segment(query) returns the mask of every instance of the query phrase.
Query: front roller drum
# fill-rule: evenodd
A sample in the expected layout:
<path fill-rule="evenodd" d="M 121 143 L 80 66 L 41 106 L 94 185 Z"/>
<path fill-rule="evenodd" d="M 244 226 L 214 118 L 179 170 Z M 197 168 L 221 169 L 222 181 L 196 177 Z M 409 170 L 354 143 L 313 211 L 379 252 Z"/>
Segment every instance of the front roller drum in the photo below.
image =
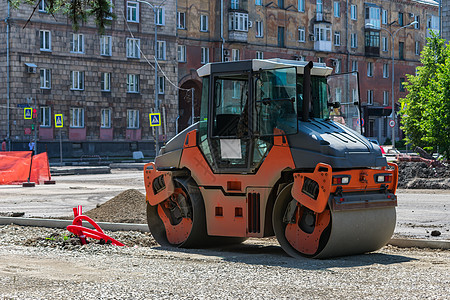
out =
<path fill-rule="evenodd" d="M 273 212 L 273 225 L 276 236 L 282 248 L 290 255 L 294 257 L 304 257 L 323 258 L 357 254 L 378 250 L 388 242 L 394 231 L 396 218 L 395 213 L 395 207 L 386 207 L 355 210 L 331 211 L 328 206 L 322 213 L 316 213 L 303 206 L 293 199 L 291 195 L 291 185 L 287 185 L 280 194 L 276 201 Z"/>

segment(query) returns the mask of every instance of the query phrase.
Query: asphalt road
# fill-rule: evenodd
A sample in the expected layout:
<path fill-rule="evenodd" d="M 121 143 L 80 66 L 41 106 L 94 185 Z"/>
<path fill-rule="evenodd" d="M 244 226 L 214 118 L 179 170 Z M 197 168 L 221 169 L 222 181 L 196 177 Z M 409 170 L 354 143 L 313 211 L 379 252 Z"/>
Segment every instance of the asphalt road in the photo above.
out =
<path fill-rule="evenodd" d="M 136 189 L 145 194 L 142 171 L 132 170 L 119 170 L 113 169 L 111 174 L 81 175 L 58 176 L 52 178 L 56 181 L 56 185 L 37 185 L 33 188 L 25 188 L 21 186 L 0 186 L 0 213 L 17 212 L 24 212 L 26 217 L 52 217 L 73 216 L 72 208 L 82 204 L 84 211 L 90 210 L 100 204 L 105 202 L 127 189 Z M 394 235 L 430 239 L 443 239 L 450 240 L 450 190 L 398 190 L 397 227 Z M 434 229 L 442 233 L 437 237 L 429 236 Z"/>

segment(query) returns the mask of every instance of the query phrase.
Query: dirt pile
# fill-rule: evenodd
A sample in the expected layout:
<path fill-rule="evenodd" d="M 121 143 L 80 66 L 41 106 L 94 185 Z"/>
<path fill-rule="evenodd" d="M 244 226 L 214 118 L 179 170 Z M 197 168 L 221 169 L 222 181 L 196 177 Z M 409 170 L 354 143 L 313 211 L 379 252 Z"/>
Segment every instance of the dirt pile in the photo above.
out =
<path fill-rule="evenodd" d="M 147 224 L 146 215 L 146 206 L 145 195 L 134 189 L 130 189 L 121 193 L 115 197 L 91 210 L 83 213 L 97 222 L 131 223 Z"/>
<path fill-rule="evenodd" d="M 450 167 L 446 166 L 442 167 L 438 167 L 428 166 L 428 164 L 424 162 L 398 162 L 399 170 L 399 181 L 398 186 L 399 188 L 414 189 L 450 189 Z"/>

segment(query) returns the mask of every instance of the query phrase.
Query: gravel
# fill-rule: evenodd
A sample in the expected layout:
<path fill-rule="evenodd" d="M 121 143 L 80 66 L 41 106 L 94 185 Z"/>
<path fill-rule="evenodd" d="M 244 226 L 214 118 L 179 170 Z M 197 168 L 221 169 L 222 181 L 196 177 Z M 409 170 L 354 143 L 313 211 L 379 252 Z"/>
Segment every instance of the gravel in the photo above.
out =
<path fill-rule="evenodd" d="M 448 299 L 450 282 L 450 251 L 403 249 L 388 246 L 374 253 L 325 260 L 295 259 L 286 256 L 274 239 L 250 239 L 241 245 L 223 248 L 201 249 L 170 249 L 157 246 L 147 234 L 135 232 L 110 232 L 113 238 L 130 240 L 129 247 L 119 247 L 94 243 L 81 246 L 75 243 L 73 248 L 65 247 L 73 242 L 72 238 L 65 239 L 69 231 L 46 228 L 9 226 L 0 226 L 0 299 L 246 299 L 351 299 L 373 298 L 380 299 Z"/>
<path fill-rule="evenodd" d="M 443 166 L 439 167 L 435 166 L 430 166 L 424 162 L 398 162 L 399 170 L 399 179 L 398 188 L 411 189 L 450 189 L 450 166 Z"/>

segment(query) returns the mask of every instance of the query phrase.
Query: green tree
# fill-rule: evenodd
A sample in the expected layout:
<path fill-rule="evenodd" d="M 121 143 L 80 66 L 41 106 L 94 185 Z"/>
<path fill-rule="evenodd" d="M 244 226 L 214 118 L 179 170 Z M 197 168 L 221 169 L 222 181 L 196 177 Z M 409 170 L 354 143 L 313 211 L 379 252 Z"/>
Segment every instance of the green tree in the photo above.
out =
<path fill-rule="evenodd" d="M 78 30 L 80 24 L 91 18 L 93 18 L 100 32 L 103 32 L 106 25 L 110 24 L 110 18 L 115 18 L 115 16 L 110 9 L 113 6 L 110 0 L 45 0 L 45 4 L 47 12 L 53 15 L 59 11 L 68 16 L 75 30 Z M 37 9 L 41 0 L 8 0 L 13 8 L 17 8 L 22 5 L 27 5 L 33 7 L 33 11 L 28 21 L 29 21 Z"/>
<path fill-rule="evenodd" d="M 421 54 L 421 61 L 423 66 L 418 67 L 417 75 L 407 75 L 408 81 L 404 84 L 409 93 L 404 99 L 400 99 L 403 109 L 401 112 L 402 118 L 402 129 L 406 134 L 408 142 L 414 146 L 418 146 L 430 151 L 436 151 L 438 149 L 447 159 L 450 158 L 450 45 L 445 43 L 445 40 L 434 35 L 426 40 L 428 41 Z"/>

